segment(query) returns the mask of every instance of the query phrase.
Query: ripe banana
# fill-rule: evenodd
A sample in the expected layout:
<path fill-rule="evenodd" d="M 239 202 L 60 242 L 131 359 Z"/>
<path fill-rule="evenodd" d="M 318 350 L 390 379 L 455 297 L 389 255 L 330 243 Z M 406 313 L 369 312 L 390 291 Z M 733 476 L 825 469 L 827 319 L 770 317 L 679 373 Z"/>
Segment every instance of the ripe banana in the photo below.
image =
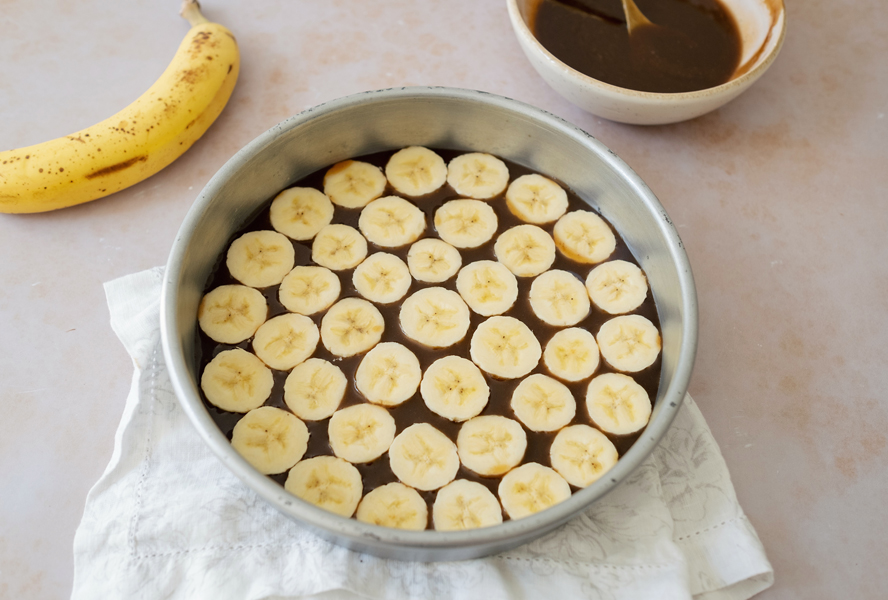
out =
<path fill-rule="evenodd" d="M 455 344 L 464 338 L 470 325 L 470 313 L 466 304 L 456 292 L 440 287 L 430 287 L 415 292 L 402 303 L 399 315 L 399 321 L 404 334 L 412 340 L 433 348 L 445 348 Z"/>
<path fill-rule="evenodd" d="M 427 407 L 433 412 L 452 421 L 461 422 L 476 416 L 486 407 L 491 392 L 483 375 L 475 364 L 464 358 L 456 356 L 445 356 L 433 362 L 428 368 L 422 378 L 420 389 L 421 395 Z"/>
<path fill-rule="evenodd" d="M 278 474 L 288 470 L 301 460 L 307 449 L 309 433 L 305 424 L 294 415 L 284 410 L 267 405 L 251 410 L 236 423 L 233 430 L 231 444 L 233 448 L 255 468 L 263 474 Z"/>
<path fill-rule="evenodd" d="M 494 247 L 496 258 L 518 277 L 531 277 L 539 275 L 551 267 L 555 259 L 555 243 L 550 235 L 546 231 L 535 225 L 518 225 L 507 230 L 498 237 Z"/>
<path fill-rule="evenodd" d="M 182 14 L 193 25 L 164 73 L 141 97 L 117 114 L 91 127 L 63 137 L 32 146 L 0 152 L 0 212 L 13 213 L 43 212 L 83 203 L 108 195 L 140 182 L 173 162 L 200 138 L 222 111 L 234 89 L 239 69 L 239 51 L 234 37 L 226 27 L 208 21 L 201 15 L 196 0 L 184 0 Z"/>
<path fill-rule="evenodd" d="M 288 492 L 314 505 L 344 517 L 351 517 L 361 499 L 363 488 L 362 478 L 357 468 L 341 458 L 329 456 L 318 456 L 298 462 L 290 471 L 284 486 Z"/>
<path fill-rule="evenodd" d="M 275 231 L 264 230 L 246 233 L 237 239 L 230 245 L 226 258 L 226 265 L 231 275 L 245 285 L 256 288 L 263 288 L 280 284 L 284 277 L 293 269 L 295 261 L 295 249 L 287 237 Z"/>
<path fill-rule="evenodd" d="M 602 431 L 617 435 L 626 435 L 640 430 L 648 423 L 652 409 L 650 399 L 645 389 L 629 376 L 617 373 L 606 373 L 593 378 L 587 389 L 586 403 L 590 418 Z"/>
<path fill-rule="evenodd" d="M 498 476 L 504 474 L 522 462 L 527 446 L 527 435 L 519 423 L 506 417 L 495 415 L 487 415 L 473 418 L 463 424 L 457 436 L 457 448 L 460 460 L 465 467 L 483 476 Z"/>
<path fill-rule="evenodd" d="M 222 285 L 208 292 L 202 299 L 198 309 L 198 321 L 201 329 L 214 341 L 229 344 L 237 344 L 253 336 L 257 329 L 266 321 L 268 310 L 266 299 L 258 290 L 242 285 Z"/>
<path fill-rule="evenodd" d="M 389 457 L 391 470 L 401 482 L 414 488 L 425 491 L 435 490 L 449 483 L 455 478 L 460 462 L 456 445 L 444 434 L 428 423 L 417 423 L 408 427 L 396 436 L 389 449 Z"/>
<path fill-rule="evenodd" d="M 344 208 L 361 208 L 382 195 L 385 189 L 387 181 L 381 169 L 369 163 L 351 160 L 346 160 L 335 165 L 326 172 L 323 182 L 324 192 L 331 200 L 335 204 Z"/>
<path fill-rule="evenodd" d="M 580 424 L 567 427 L 558 432 L 550 448 L 550 460 L 553 467 L 569 484 L 582 488 L 586 487 L 601 477 L 617 463 L 619 457 L 615 446 L 603 433 L 587 425 Z"/>
<path fill-rule="evenodd" d="M 401 150 L 392 155 L 385 167 L 385 173 L 389 182 L 395 190 L 402 194 L 412 197 L 424 196 L 437 190 L 446 183 L 447 173 L 447 167 L 442 158 L 434 152 L 424 147 L 413 146 Z"/>
<path fill-rule="evenodd" d="M 322 343 L 332 353 L 341 357 L 349 357 L 369 350 L 379 342 L 384 331 L 385 325 L 383 316 L 375 306 L 365 300 L 357 298 L 345 298 L 333 305 L 322 318 L 320 331 Z"/>
<path fill-rule="evenodd" d="M 425 501 L 416 490 L 398 482 L 394 482 L 376 488 L 368 493 L 361 501 L 355 516 L 359 521 L 385 527 L 413 530 L 423 530 L 427 528 L 428 522 L 428 508 Z"/>
<path fill-rule="evenodd" d="M 560 270 L 550 270 L 538 276 L 533 282 L 530 289 L 529 298 L 533 312 L 543 321 L 551 325 L 560 326 L 572 326 L 577 324 L 589 314 L 591 304 L 585 285 L 578 277 L 568 271 Z"/>
<path fill-rule="evenodd" d="M 529 174 L 517 178 L 509 186 L 505 195 L 506 204 L 512 213 L 526 223 L 537 224 L 544 224 L 557 221 L 566 211 L 568 206 L 568 199 L 565 190 L 552 180 L 537 174 Z"/>
<path fill-rule="evenodd" d="M 448 165 L 447 181 L 459 195 L 471 198 L 484 200 L 493 198 L 505 190 L 509 180 L 509 174 L 507 166 L 499 159 L 491 155 L 483 153 L 469 153 L 456 156 Z"/>
<path fill-rule="evenodd" d="M 368 463 L 378 458 L 388 450 L 395 436 L 396 430 L 395 420 L 385 408 L 371 404 L 358 404 L 336 411 L 331 418 L 328 425 L 328 437 L 331 448 L 336 456 L 355 464 Z"/>
<path fill-rule="evenodd" d="M 363 357 L 355 373 L 355 386 L 370 402 L 389 407 L 401 404 L 413 396 L 420 384 L 422 372 L 418 358 L 411 350 L 396 342 L 384 342 L 378 344 Z"/>
<path fill-rule="evenodd" d="M 446 242 L 435 238 L 426 238 L 413 243 L 408 252 L 407 263 L 412 275 L 416 280 L 428 283 L 441 283 L 449 279 L 459 271 L 462 263 L 461 255 L 458 250 Z"/>
<path fill-rule="evenodd" d="M 311 358 L 293 368 L 285 381 L 284 388 L 284 400 L 288 408 L 302 420 L 317 421 L 330 417 L 338 408 L 344 396 L 348 381 L 341 369 L 329 362 L 318 358 Z"/>
<path fill-rule="evenodd" d="M 625 315 L 612 318 L 601 326 L 596 337 L 602 355 L 606 362 L 618 371 L 627 372 L 638 372 L 652 365 L 658 357 L 661 347 L 661 339 L 658 331 L 651 321 L 641 315 Z"/>
<path fill-rule="evenodd" d="M 279 299 L 282 305 L 292 312 L 309 316 L 327 309 L 338 299 L 341 292 L 341 283 L 339 278 L 327 268 L 315 266 L 296 266 L 283 279 L 279 288 Z"/>
<path fill-rule="evenodd" d="M 280 192 L 273 201 L 269 210 L 270 222 L 275 230 L 295 240 L 302 241 L 310 240 L 325 226 L 331 223 L 334 212 L 333 204 L 325 194 L 313 188 L 293 187 Z"/>
<path fill-rule="evenodd" d="M 498 225 L 496 214 L 489 204 L 478 200 L 457 199 L 446 202 L 435 212 L 434 223 L 437 231 L 441 239 L 455 247 L 468 249 L 478 247 L 490 240 L 496 232 Z"/>
<path fill-rule="evenodd" d="M 586 280 L 586 288 L 591 299 L 598 308 L 610 314 L 620 314 L 627 313 L 639 307 L 646 298 L 648 290 L 647 279 L 639 267 L 632 263 L 621 260 L 614 260 L 600 264 L 589 273 Z"/>
<path fill-rule="evenodd" d="M 352 269 L 362 262 L 367 257 L 367 242 L 360 232 L 352 227 L 342 224 L 332 224 L 324 227 L 317 233 L 312 244 L 312 261 L 323 267 L 336 271 Z"/>
<path fill-rule="evenodd" d="M 240 348 L 220 352 L 207 364 L 201 378 L 201 387 L 210 403 L 225 411 L 244 413 L 263 405 L 271 393 L 274 381 L 271 370 L 256 356 Z"/>
<path fill-rule="evenodd" d="M 603 219 L 593 212 L 578 210 L 566 214 L 559 219 L 554 227 L 553 234 L 557 247 L 568 258 L 586 264 L 595 264 L 605 260 L 612 254 L 616 246 L 615 236 L 608 225 Z"/>
<path fill-rule="evenodd" d="M 486 372 L 499 379 L 515 379 L 528 374 L 537 366 L 542 354 L 542 349 L 536 336 L 525 323 L 513 317 L 503 316 L 494 316 L 479 324 L 472 336 L 470 344 L 470 356 L 473 362 Z"/>
<path fill-rule="evenodd" d="M 479 315 L 486 316 L 500 315 L 510 309 L 517 299 L 518 293 L 518 283 L 514 274 L 500 262 L 486 260 L 480 260 L 469 264 L 462 268 L 457 277 L 456 284 L 457 290 L 468 306 Z"/>
<path fill-rule="evenodd" d="M 516 416 L 529 430 L 538 432 L 545 431 L 555 431 L 569 424 L 573 419 L 576 413 L 576 402 L 572 393 L 565 385 L 552 378 L 542 374 L 534 374 L 521 381 L 512 394 L 510 405 Z"/>
<path fill-rule="evenodd" d="M 273 318 L 267 321 L 259 327 L 254 336 L 252 344 L 254 352 L 266 365 L 273 369 L 288 371 L 304 361 L 314 353 L 319 341 L 319 331 L 317 326 L 311 318 L 298 314 L 287 313 Z"/>
<path fill-rule="evenodd" d="M 490 526 L 502 523 L 502 510 L 498 500 L 483 484 L 462 479 L 458 479 L 438 490 L 432 511 L 432 517 L 435 530 L 443 531 L 453 531 L 471 529 Z"/>
<path fill-rule="evenodd" d="M 390 304 L 399 300 L 407 293 L 411 285 L 412 280 L 408 266 L 398 257 L 392 254 L 379 252 L 371 255 L 355 268 L 352 279 L 355 289 L 366 299 L 381 304 Z"/>
<path fill-rule="evenodd" d="M 543 353 L 543 362 L 552 375 L 565 381 L 572 382 L 580 381 L 589 377 L 594 373 L 600 362 L 599 350 L 593 334 L 583 328 L 569 328 L 558 331 L 549 341 Z"/>
<path fill-rule="evenodd" d="M 369 241 L 381 247 L 392 248 L 404 246 L 417 240 L 425 230 L 426 226 L 425 216 L 421 210 L 407 200 L 394 196 L 388 196 L 371 201 L 361 212 L 359 219 L 359 229 Z"/>
<path fill-rule="evenodd" d="M 532 462 L 514 469 L 504 476 L 498 487 L 498 493 L 504 509 L 511 519 L 518 519 L 531 515 L 567 499 L 571 494 L 570 486 L 564 478 L 551 468 Z"/>

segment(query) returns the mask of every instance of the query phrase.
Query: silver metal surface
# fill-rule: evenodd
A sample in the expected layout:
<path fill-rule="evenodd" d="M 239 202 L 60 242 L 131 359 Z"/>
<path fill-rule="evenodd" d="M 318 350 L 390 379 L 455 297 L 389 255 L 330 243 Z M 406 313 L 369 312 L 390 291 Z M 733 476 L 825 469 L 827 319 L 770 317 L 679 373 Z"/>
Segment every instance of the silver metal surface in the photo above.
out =
<path fill-rule="evenodd" d="M 687 390 L 696 350 L 698 317 L 694 283 L 686 254 L 671 221 L 651 191 L 623 161 L 589 134 L 550 114 L 520 102 L 485 93 L 459 89 L 418 87 L 383 90 L 350 96 L 317 106 L 278 124 L 254 140 L 226 163 L 204 188 L 186 218 L 173 245 L 166 269 L 161 308 L 161 328 L 164 353 L 174 389 L 185 412 L 209 447 L 237 477 L 283 513 L 312 528 L 319 535 L 338 545 L 388 558 L 425 561 L 459 560 L 482 556 L 517 546 L 556 528 L 616 487 L 649 455 L 669 427 Z M 615 226 L 647 273 L 662 325 L 663 355 L 660 386 L 650 423 L 640 438 L 605 477 L 565 501 L 536 515 L 488 528 L 462 532 L 408 532 L 365 524 L 321 510 L 290 495 L 277 483 L 257 472 L 233 450 L 200 401 L 195 353 L 197 308 L 212 268 L 234 233 L 276 193 L 316 170 L 345 159 L 409 145 L 489 152 L 561 180 Z"/>

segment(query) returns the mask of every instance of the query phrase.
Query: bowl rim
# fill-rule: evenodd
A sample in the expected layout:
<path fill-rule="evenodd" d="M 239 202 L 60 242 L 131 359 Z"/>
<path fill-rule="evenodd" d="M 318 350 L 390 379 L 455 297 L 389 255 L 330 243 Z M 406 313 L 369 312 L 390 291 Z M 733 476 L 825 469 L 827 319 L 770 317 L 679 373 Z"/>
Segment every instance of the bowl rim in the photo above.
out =
<path fill-rule="evenodd" d="M 680 408 L 689 383 L 697 346 L 698 312 L 696 293 L 689 261 L 677 232 L 661 204 L 640 177 L 612 151 L 588 133 L 555 115 L 519 101 L 486 92 L 456 88 L 419 86 L 386 89 L 357 93 L 314 106 L 270 128 L 243 147 L 209 180 L 187 214 L 173 243 L 164 273 L 160 312 L 161 341 L 171 383 L 180 405 L 199 434 L 217 457 L 245 484 L 286 515 L 313 529 L 316 533 L 338 545 L 383 556 L 420 560 L 449 560 L 481 556 L 526 542 L 564 523 L 611 491 L 645 461 L 665 434 Z M 607 476 L 549 509 L 522 519 L 506 521 L 496 526 L 460 532 L 408 531 L 386 528 L 339 516 L 292 496 L 279 484 L 257 471 L 235 452 L 204 406 L 196 387 L 195 374 L 191 373 L 181 344 L 177 316 L 178 289 L 183 272 L 182 265 L 195 230 L 230 176 L 281 137 L 317 118 L 341 111 L 359 110 L 369 104 L 418 100 L 483 103 L 512 116 L 521 116 L 550 128 L 587 146 L 608 166 L 618 172 L 655 217 L 678 275 L 683 316 L 681 328 L 682 341 L 673 378 L 667 389 L 658 395 L 663 416 L 649 424 L 643 433 Z"/>
<path fill-rule="evenodd" d="M 566 76 L 581 84 L 590 86 L 617 97 L 631 98 L 650 101 L 666 101 L 699 100 L 728 93 L 736 88 L 743 88 L 754 81 L 768 69 L 779 53 L 785 40 L 786 28 L 785 5 L 784 0 L 774 0 L 780 4 L 776 18 L 780 25 L 777 41 L 773 47 L 759 63 L 739 76 L 717 86 L 694 91 L 669 93 L 635 90 L 614 85 L 586 75 L 563 62 L 542 45 L 530 29 L 529 25 L 521 14 L 516 0 L 506 0 L 511 22 L 516 35 L 528 42 L 543 57 Z M 773 23 L 762 43 L 762 49 L 768 44 L 774 32 Z"/>

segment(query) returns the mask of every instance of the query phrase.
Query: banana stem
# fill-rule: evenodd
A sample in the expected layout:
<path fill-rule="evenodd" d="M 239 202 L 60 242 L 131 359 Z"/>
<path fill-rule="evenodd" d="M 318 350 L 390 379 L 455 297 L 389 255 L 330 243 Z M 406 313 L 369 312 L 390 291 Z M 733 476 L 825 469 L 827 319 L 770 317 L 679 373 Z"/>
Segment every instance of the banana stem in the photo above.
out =
<path fill-rule="evenodd" d="M 183 0 L 180 15 L 187 20 L 191 26 L 194 26 L 209 22 L 200 11 L 200 3 L 196 0 Z"/>

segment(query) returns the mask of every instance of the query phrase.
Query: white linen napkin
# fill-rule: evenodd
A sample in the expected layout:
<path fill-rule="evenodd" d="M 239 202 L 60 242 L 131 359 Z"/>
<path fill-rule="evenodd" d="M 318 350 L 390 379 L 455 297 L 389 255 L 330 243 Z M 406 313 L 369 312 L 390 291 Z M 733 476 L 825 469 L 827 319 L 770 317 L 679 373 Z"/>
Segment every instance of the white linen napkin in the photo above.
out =
<path fill-rule="evenodd" d="M 74 599 L 139 598 L 227 599 L 296 598 L 462 599 L 585 598 L 614 600 L 648 598 L 671 599 L 739 600 L 748 598 L 773 584 L 773 572 L 757 535 L 738 504 L 724 460 L 697 406 L 688 395 L 670 431 L 652 456 L 621 486 L 558 530 L 514 550 L 486 558 L 448 563 L 415 563 L 382 559 L 346 550 L 322 540 L 272 508 L 231 474 L 204 444 L 181 409 L 172 390 L 160 347 L 159 308 L 163 269 L 157 268 L 112 281 L 105 285 L 112 326 L 134 361 L 135 371 L 109 465 L 90 492 L 74 543 Z"/>

